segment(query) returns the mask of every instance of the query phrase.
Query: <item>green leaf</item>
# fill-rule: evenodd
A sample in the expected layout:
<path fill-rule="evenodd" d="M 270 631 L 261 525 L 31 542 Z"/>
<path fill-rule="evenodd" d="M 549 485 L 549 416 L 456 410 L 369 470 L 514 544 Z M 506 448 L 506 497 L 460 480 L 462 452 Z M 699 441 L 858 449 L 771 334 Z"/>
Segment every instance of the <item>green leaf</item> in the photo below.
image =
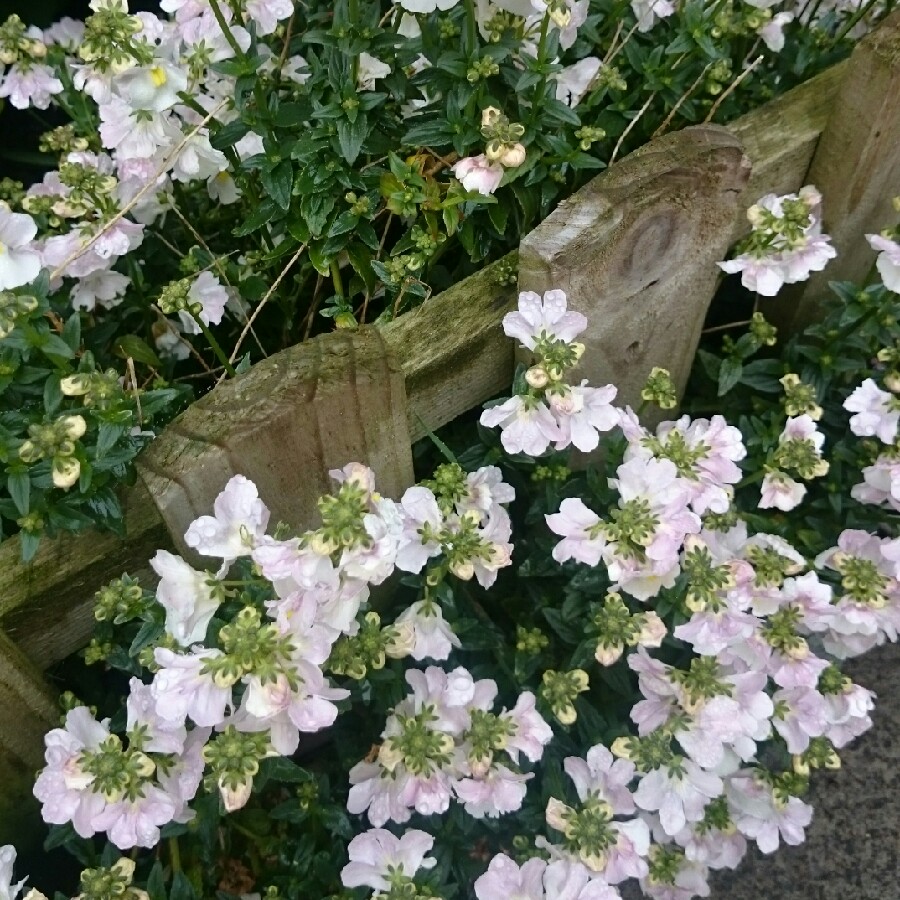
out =
<path fill-rule="evenodd" d="M 182 871 L 177 871 L 173 876 L 171 889 L 169 895 L 169 900 L 197 900 L 197 894 L 191 882 Z"/>
<path fill-rule="evenodd" d="M 40 544 L 41 536 L 40 532 L 35 532 L 23 531 L 19 533 L 22 558 L 25 563 L 30 562 L 36 553 Z"/>
<path fill-rule="evenodd" d="M 165 882 L 162 864 L 158 859 L 154 864 L 146 883 L 146 891 L 149 896 L 149 900 L 167 900 L 167 893 L 165 889 Z"/>
<path fill-rule="evenodd" d="M 67 344 L 74 354 L 78 351 L 81 341 L 81 318 L 80 314 L 77 310 L 69 318 L 66 322 L 61 333 L 61 339 Z"/>
<path fill-rule="evenodd" d="M 361 112 L 352 123 L 349 119 L 342 119 L 337 121 L 337 136 L 341 154 L 349 164 L 353 164 L 358 157 L 368 132 L 367 116 Z"/>
<path fill-rule="evenodd" d="M 722 362 L 718 374 L 718 396 L 723 396 L 735 386 L 741 378 L 743 367 L 741 360 L 730 357 L 726 357 Z"/>
<path fill-rule="evenodd" d="M 105 456 L 123 435 L 126 429 L 124 425 L 106 423 L 102 423 L 99 429 L 95 453 L 98 458 Z"/>
<path fill-rule="evenodd" d="M 130 358 L 137 362 L 157 368 L 161 367 L 161 363 L 155 350 L 149 346 L 145 340 L 135 334 L 126 334 L 117 338 L 113 346 L 113 353 L 125 359 Z"/>
<path fill-rule="evenodd" d="M 27 515 L 30 509 L 30 494 L 31 480 L 28 471 L 15 471 L 9 473 L 7 480 L 7 489 L 21 516 Z"/>
<path fill-rule="evenodd" d="M 260 177 L 263 186 L 280 209 L 287 210 L 290 205 L 293 182 L 293 165 L 290 159 L 280 161 L 271 171 L 262 171 Z"/>
<path fill-rule="evenodd" d="M 60 375 L 57 373 L 50 373 L 45 382 L 43 396 L 45 410 L 48 416 L 54 416 L 63 400 L 63 396 L 60 385 Z"/>
<path fill-rule="evenodd" d="M 235 236 L 240 237 L 248 235 L 260 228 L 272 219 L 277 210 L 277 206 L 273 201 L 266 199 L 260 203 L 241 225 L 235 228 L 233 232 Z"/>
<path fill-rule="evenodd" d="M 309 259 L 313 266 L 319 274 L 326 276 L 330 274 L 330 268 L 331 260 L 323 254 L 321 244 L 314 242 L 309 245 L 308 249 Z"/>
<path fill-rule="evenodd" d="M 40 348 L 45 355 L 52 357 L 60 357 L 64 359 L 70 359 L 74 357 L 75 353 L 73 349 L 59 336 L 53 333 L 47 333 L 39 343 Z"/>

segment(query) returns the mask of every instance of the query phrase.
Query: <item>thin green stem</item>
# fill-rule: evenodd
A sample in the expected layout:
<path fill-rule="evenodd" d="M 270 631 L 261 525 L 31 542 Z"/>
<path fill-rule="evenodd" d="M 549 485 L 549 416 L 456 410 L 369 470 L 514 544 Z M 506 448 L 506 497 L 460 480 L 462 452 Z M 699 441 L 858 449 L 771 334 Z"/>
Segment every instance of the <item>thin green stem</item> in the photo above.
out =
<path fill-rule="evenodd" d="M 546 68 L 547 64 L 547 54 L 550 17 L 549 7 L 542 20 L 537 51 L 536 64 L 540 72 L 540 79 L 535 89 L 529 119 L 529 124 L 533 124 L 539 114 L 546 89 L 548 77 Z"/>
<path fill-rule="evenodd" d="M 168 839 L 169 856 L 173 874 L 181 871 L 180 848 L 179 849 L 178 839 L 175 835 Z"/>
<path fill-rule="evenodd" d="M 465 40 L 465 50 L 468 55 L 473 58 L 477 47 L 477 21 L 474 0 L 465 0 L 466 23 Z"/>
<path fill-rule="evenodd" d="M 332 279 L 337 296 L 344 300 L 345 294 L 344 287 L 339 265 L 337 259 L 332 260 L 330 268 Z"/>
<path fill-rule="evenodd" d="M 224 17 L 224 16 L 217 0 L 210 0 L 210 5 L 214 15 L 221 30 L 227 41 L 232 48 L 237 57 L 243 57 L 244 54 Z"/>
<path fill-rule="evenodd" d="M 223 351 L 217 340 L 208 327 L 202 320 L 199 315 L 192 312 L 192 316 L 206 338 L 209 345 L 229 376 L 236 377 L 236 373 L 234 368 Z"/>

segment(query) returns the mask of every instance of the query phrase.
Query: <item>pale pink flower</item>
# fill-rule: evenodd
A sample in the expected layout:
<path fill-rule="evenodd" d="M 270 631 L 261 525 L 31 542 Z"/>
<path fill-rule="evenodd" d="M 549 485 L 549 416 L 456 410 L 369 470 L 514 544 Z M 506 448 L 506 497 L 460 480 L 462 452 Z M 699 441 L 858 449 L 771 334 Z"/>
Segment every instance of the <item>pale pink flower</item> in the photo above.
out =
<path fill-rule="evenodd" d="M 505 170 L 502 165 L 489 161 L 483 153 L 476 156 L 466 157 L 456 162 L 451 169 L 452 173 L 461 183 L 465 190 L 475 192 L 487 196 L 492 195 L 499 186 Z"/>
<path fill-rule="evenodd" d="M 856 414 L 850 418 L 850 430 L 856 435 L 866 437 L 877 436 L 885 444 L 892 445 L 897 436 L 900 419 L 900 405 L 894 395 L 880 389 L 871 378 L 868 378 L 848 396 L 843 405 L 844 409 Z"/>
<path fill-rule="evenodd" d="M 526 784 L 534 775 L 515 773 L 502 764 L 493 764 L 484 774 L 477 778 L 462 778 L 454 782 L 453 789 L 458 800 L 463 803 L 465 811 L 474 818 L 494 818 L 519 810 L 526 795 Z"/>
<path fill-rule="evenodd" d="M 418 573 L 424 567 L 428 559 L 442 552 L 440 543 L 433 535 L 441 530 L 443 523 L 443 518 L 434 495 L 429 489 L 419 486 L 413 486 L 405 491 L 400 502 L 403 527 L 396 553 L 396 567 L 404 571 Z"/>
<path fill-rule="evenodd" d="M 479 422 L 486 427 L 501 426 L 501 443 L 508 454 L 522 453 L 534 457 L 539 456 L 545 452 L 552 443 L 562 438 L 562 432 L 552 412 L 543 402 L 517 395 L 510 398 L 503 403 L 484 410 Z"/>
<path fill-rule="evenodd" d="M 202 555 L 222 558 L 224 570 L 239 557 L 249 555 L 257 540 L 265 533 L 269 519 L 269 510 L 260 499 L 256 485 L 243 475 L 233 475 L 213 502 L 214 516 L 202 516 L 191 523 L 185 534 L 185 543 Z"/>
<path fill-rule="evenodd" d="M 638 21 L 638 32 L 645 33 L 650 30 L 658 19 L 663 19 L 673 14 L 676 6 L 669 0 L 631 0 L 631 8 Z"/>
<path fill-rule="evenodd" d="M 184 646 L 203 640 L 210 622 L 223 597 L 208 572 L 201 572 L 194 569 L 180 557 L 164 550 L 159 550 L 149 563 L 160 578 L 156 594 L 157 601 L 166 611 L 165 629 L 168 633 Z"/>
<path fill-rule="evenodd" d="M 202 672 L 205 661 L 221 657 L 222 651 L 215 649 L 195 649 L 189 654 L 179 654 L 165 648 L 154 649 L 154 657 L 158 667 L 151 688 L 159 716 L 174 723 L 183 723 L 188 717 L 199 726 L 217 727 L 225 720 L 226 712 L 232 701 L 232 685 L 218 685 L 212 674 Z"/>
<path fill-rule="evenodd" d="M 781 840 L 792 847 L 801 844 L 805 839 L 805 830 L 812 818 L 812 807 L 795 797 L 790 797 L 786 802 L 776 799 L 772 788 L 751 772 L 742 771 L 726 780 L 726 790 L 733 821 L 742 834 L 755 841 L 762 853 L 772 853 L 777 849 Z"/>
<path fill-rule="evenodd" d="M 545 514 L 545 520 L 550 530 L 564 539 L 555 545 L 552 552 L 553 559 L 560 563 L 572 559 L 590 566 L 596 566 L 600 561 L 606 541 L 600 532 L 593 534 L 601 519 L 578 498 L 566 498 L 561 502 L 559 512 L 554 514 Z"/>
<path fill-rule="evenodd" d="M 773 727 L 784 740 L 790 754 L 799 754 L 805 752 L 809 745 L 810 739 L 824 734 L 829 724 L 829 705 L 825 697 L 811 686 L 798 686 L 777 691 L 773 695 L 776 713 L 772 720 Z"/>
<path fill-rule="evenodd" d="M 102 308 L 109 309 L 119 305 L 122 301 L 125 290 L 131 282 L 131 278 L 114 271 L 98 270 L 78 280 L 70 292 L 70 298 L 73 309 L 80 310 L 93 311 L 98 305 Z"/>
<path fill-rule="evenodd" d="M 183 722 L 175 721 L 161 715 L 158 709 L 157 699 L 150 685 L 144 683 L 134 677 L 129 680 L 129 692 L 126 702 L 127 719 L 125 728 L 129 733 L 139 726 L 144 728 L 145 740 L 141 748 L 146 752 L 181 754 L 188 734 Z"/>
<path fill-rule="evenodd" d="M 676 768 L 670 768 L 664 765 L 643 775 L 634 794 L 634 803 L 643 810 L 658 811 L 661 827 L 669 837 L 674 837 L 688 824 L 696 823 L 703 819 L 705 808 L 712 799 L 721 795 L 724 789 L 722 780 L 716 775 L 703 769 L 691 760 L 681 760 Z"/>
<path fill-rule="evenodd" d="M 413 632 L 413 647 L 409 655 L 417 661 L 429 658 L 436 660 L 444 660 L 448 658 L 452 649 L 461 646 L 459 639 L 443 616 L 440 606 L 432 602 L 416 601 L 407 608 L 395 621 L 395 626 L 409 626 Z"/>
<path fill-rule="evenodd" d="M 807 492 L 806 486 L 780 471 L 766 472 L 761 487 L 761 498 L 758 504 L 759 509 L 776 508 L 783 511 L 789 511 L 795 508 L 801 503 Z"/>
<path fill-rule="evenodd" d="M 520 752 L 532 762 L 536 762 L 542 757 L 544 748 L 553 737 L 552 729 L 535 708 L 535 695 L 526 690 L 518 698 L 515 706 L 512 710 L 501 712 L 500 717 L 513 723 L 515 727 L 513 734 L 507 738 L 505 750 L 514 762 L 518 763 L 518 756 Z"/>
<path fill-rule="evenodd" d="M 658 882 L 643 878 L 640 882 L 640 886 L 645 896 L 658 900 L 692 900 L 696 897 L 709 897 L 710 889 L 707 879 L 708 872 L 706 866 L 691 860 L 684 856 L 672 882 Z"/>
<path fill-rule="evenodd" d="M 399 874 L 412 879 L 419 870 L 433 868 L 436 863 L 436 859 L 425 855 L 431 850 L 434 840 L 430 835 L 418 830 L 408 830 L 399 838 L 385 829 L 376 828 L 355 836 L 348 846 L 349 863 L 341 870 L 341 879 L 343 886 L 351 888 L 365 886 L 379 892 L 390 891 L 392 876 Z"/>
<path fill-rule="evenodd" d="M 30 63 L 27 68 L 19 64 L 13 65 L 0 80 L 0 98 L 8 98 L 12 106 L 21 110 L 31 107 L 43 110 L 49 109 L 52 97 L 64 90 L 63 84 L 55 75 L 51 67 L 44 64 Z"/>
<path fill-rule="evenodd" d="M 70 822 L 78 835 L 87 839 L 97 832 L 96 818 L 107 805 L 103 795 L 90 790 L 94 777 L 80 768 L 79 759 L 84 751 L 95 751 L 109 736 L 108 719 L 97 722 L 86 707 L 81 706 L 68 711 L 64 727 L 51 730 L 45 737 L 45 767 L 37 777 L 32 793 L 42 804 L 41 815 L 46 823 L 62 825 Z"/>
<path fill-rule="evenodd" d="M 109 804 L 94 817 L 93 823 L 97 831 L 106 831 L 109 841 L 122 850 L 138 847 L 152 848 L 160 841 L 160 828 L 173 820 L 178 810 L 178 805 L 171 795 L 155 784 L 145 784 L 142 789 L 142 794 L 134 799 L 123 799 Z"/>
<path fill-rule="evenodd" d="M 874 464 L 863 468 L 862 473 L 864 480 L 851 488 L 851 497 L 861 503 L 877 505 L 886 505 L 900 512 L 900 459 L 885 455 L 881 455 L 876 460 Z"/>
<path fill-rule="evenodd" d="M 619 411 L 612 404 L 618 389 L 611 384 L 599 389 L 588 387 L 585 379 L 580 386 L 568 386 L 564 393 L 548 392 L 548 404 L 562 435 L 555 445 L 555 450 L 562 450 L 573 444 L 581 452 L 592 452 L 599 444 L 599 432 L 610 431 L 619 424 Z"/>
<path fill-rule="evenodd" d="M 518 311 L 507 313 L 503 319 L 503 328 L 506 335 L 517 340 L 528 349 L 534 350 L 538 340 L 543 339 L 570 342 L 587 327 L 586 317 L 581 313 L 568 311 L 566 296 L 562 290 L 551 290 L 544 293 L 543 298 L 536 293 L 529 291 L 521 292 L 518 299 Z"/>
<path fill-rule="evenodd" d="M 319 668 L 301 659 L 294 659 L 293 672 L 297 686 L 294 690 L 286 673 L 281 673 L 264 681 L 253 673 L 243 679 L 247 686 L 239 709 L 231 720 L 238 730 L 252 732 L 270 730 L 272 747 L 282 755 L 290 756 L 298 749 L 300 732 L 311 733 L 319 731 L 333 724 L 339 711 L 332 701 L 344 699 L 350 695 L 348 690 L 331 687 Z"/>
<path fill-rule="evenodd" d="M 824 734 L 836 748 L 842 748 L 869 729 L 873 723 L 869 714 L 874 708 L 875 693 L 857 684 L 851 684 L 842 691 L 824 695 L 828 708 L 828 726 Z"/>
<path fill-rule="evenodd" d="M 294 11 L 294 3 L 290 0 L 247 0 L 245 7 L 248 16 L 257 23 L 257 35 L 268 35 L 274 33 L 278 22 L 291 16 Z"/>
<path fill-rule="evenodd" d="M 614 758 L 609 749 L 602 744 L 597 744 L 589 749 L 584 759 L 577 757 L 567 757 L 564 761 L 564 770 L 574 784 L 579 799 L 584 802 L 591 796 L 599 797 L 610 805 L 614 815 L 629 815 L 635 812 L 634 798 L 628 787 L 635 774 L 635 764 L 628 760 Z"/>
<path fill-rule="evenodd" d="M 883 235 L 865 235 L 869 243 L 874 250 L 880 251 L 876 261 L 876 266 L 885 287 L 895 293 L 900 293 L 900 243 L 882 236 Z"/>
<path fill-rule="evenodd" d="M 513 898 L 524 900 L 544 900 L 543 876 L 548 863 L 540 858 L 529 859 L 520 866 L 504 854 L 497 854 L 491 860 L 487 870 L 474 883 L 474 891 L 478 900 L 509 900 Z"/>

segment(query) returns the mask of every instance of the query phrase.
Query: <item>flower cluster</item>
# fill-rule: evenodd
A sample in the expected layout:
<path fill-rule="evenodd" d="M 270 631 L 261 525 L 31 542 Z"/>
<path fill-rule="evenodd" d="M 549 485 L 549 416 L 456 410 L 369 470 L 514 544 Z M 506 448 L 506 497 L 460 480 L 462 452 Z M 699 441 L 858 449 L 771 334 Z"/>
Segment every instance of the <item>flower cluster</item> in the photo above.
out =
<path fill-rule="evenodd" d="M 513 709 L 492 713 L 498 685 L 491 679 L 474 680 L 470 672 L 460 666 L 449 672 L 431 666 L 425 670 L 407 670 L 405 678 L 413 692 L 390 713 L 375 761 L 362 761 L 350 770 L 349 812 L 366 812 L 371 823 L 379 827 L 390 821 L 406 823 L 414 810 L 425 815 L 445 813 L 454 796 L 474 818 L 495 817 L 520 809 L 531 774 L 519 771 L 520 754 L 533 763 L 538 761 L 553 732 L 535 709 L 535 696 L 529 692 L 521 693 Z"/>
<path fill-rule="evenodd" d="M 612 384 L 602 388 L 588 387 L 586 381 L 571 386 L 566 381 L 567 372 L 575 366 L 584 352 L 584 345 L 574 340 L 588 325 L 583 314 L 567 310 L 566 293 L 553 289 L 541 296 L 527 291 L 519 294 L 518 311 L 509 313 L 503 319 L 504 332 L 533 353 L 533 362 L 525 372 L 521 391 L 503 403 L 485 410 L 481 417 L 481 424 L 490 427 L 500 426 L 502 446 L 509 454 L 524 453 L 537 457 L 552 445 L 557 451 L 573 446 L 582 451 L 597 449 L 601 432 L 609 431 L 619 423 L 619 412 L 611 405 L 617 390 Z"/>
<path fill-rule="evenodd" d="M 735 258 L 718 264 L 723 271 L 730 274 L 741 272 L 741 283 L 748 289 L 764 296 L 775 296 L 783 285 L 807 280 L 811 272 L 821 271 L 836 254 L 828 236 L 821 233 L 821 209 L 822 197 L 814 187 L 806 186 L 797 193 L 778 196 L 771 194 L 764 196 L 748 210 L 747 216 L 752 228 L 751 234 L 738 244 Z"/>

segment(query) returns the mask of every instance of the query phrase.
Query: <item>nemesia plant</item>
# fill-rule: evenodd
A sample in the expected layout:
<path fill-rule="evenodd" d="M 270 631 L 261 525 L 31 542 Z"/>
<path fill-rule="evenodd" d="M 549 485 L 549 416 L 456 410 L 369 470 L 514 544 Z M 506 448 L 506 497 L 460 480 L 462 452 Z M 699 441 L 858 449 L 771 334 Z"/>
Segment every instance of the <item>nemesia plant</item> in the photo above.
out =
<path fill-rule="evenodd" d="M 56 110 L 62 123 L 42 134 L 38 148 L 53 165 L 32 184 L 0 180 L 0 380 L 2 401 L 0 524 L 4 534 L 21 533 L 23 556 L 30 558 L 42 533 L 116 523 L 121 513 L 102 467 L 115 465 L 118 480 L 132 476 L 132 460 L 143 444 L 193 395 L 244 371 L 251 363 L 327 328 L 389 320 L 505 252 L 592 174 L 664 130 L 702 121 L 727 121 L 835 61 L 891 7 L 887 1 L 676 3 L 659 0 L 417 0 L 296 4 L 285 0 L 162 0 L 160 14 L 129 11 L 127 0 L 92 0 L 84 23 L 66 17 L 42 31 L 13 14 L 0 25 L 0 97 L 19 110 Z M 766 291 L 824 263 L 829 248 L 802 220 L 812 199 L 804 196 L 776 209 L 761 201 L 759 214 L 792 226 L 774 245 L 749 247 L 744 271 Z M 94 392 L 57 396 L 74 376 L 117 379 L 123 393 L 115 423 L 101 422 Z M 32 453 L 32 428 L 66 433 L 56 422 L 81 402 L 92 411 L 84 435 L 59 438 L 67 453 Z M 587 414 L 574 421 L 576 447 L 592 429 Z M 770 248 L 785 257 L 751 277 Z M 51 359 L 32 372 L 34 351 L 52 347 Z M 45 462 L 62 458 L 52 478 L 46 478 Z M 582 402 L 574 384 L 568 402 Z"/>
<path fill-rule="evenodd" d="M 629 880 L 647 897 L 677 900 L 708 896 L 710 873 L 738 865 L 751 842 L 765 853 L 802 842 L 814 811 L 804 798 L 813 769 L 840 767 L 840 750 L 870 727 L 874 695 L 842 674 L 841 662 L 896 638 L 900 624 L 900 546 L 895 520 L 900 356 L 894 330 L 900 296 L 877 282 L 864 288 L 836 284 L 837 306 L 825 320 L 768 357 L 776 332 L 758 313 L 741 339 L 726 337 L 721 357 L 702 350 L 688 412 L 649 429 L 633 409 L 614 406 L 615 387 L 592 388 L 576 376 L 585 318 L 568 309 L 563 292 L 523 293 L 502 327 L 534 356 L 517 374 L 512 396 L 483 410 L 478 440 L 455 455 L 445 441 L 435 442 L 445 460 L 396 501 L 378 494 L 373 471 L 355 462 L 332 472 L 334 491 L 319 501 L 320 524 L 299 534 L 275 525 L 251 481 L 236 475 L 225 485 L 211 512 L 191 524 L 184 539 L 208 569 L 160 550 L 152 562 L 161 579 L 154 596 L 126 575 L 97 593 L 97 634 L 85 653 L 87 663 L 122 670 L 129 680 L 123 709 L 96 709 L 68 694 L 64 722 L 47 735 L 46 765 L 34 786 L 53 844 L 71 848 L 85 867 L 78 896 L 191 897 L 552 898 L 615 900 Z M 672 406 L 672 382 L 655 369 L 645 390 L 645 403 Z M 735 424 L 689 410 L 727 393 Z M 805 489 L 780 507 L 771 501 L 776 473 Z M 573 472 L 565 454 L 572 447 L 596 454 L 593 466 Z M 0 883 L 13 897 L 12 848 L 2 848 Z"/>

